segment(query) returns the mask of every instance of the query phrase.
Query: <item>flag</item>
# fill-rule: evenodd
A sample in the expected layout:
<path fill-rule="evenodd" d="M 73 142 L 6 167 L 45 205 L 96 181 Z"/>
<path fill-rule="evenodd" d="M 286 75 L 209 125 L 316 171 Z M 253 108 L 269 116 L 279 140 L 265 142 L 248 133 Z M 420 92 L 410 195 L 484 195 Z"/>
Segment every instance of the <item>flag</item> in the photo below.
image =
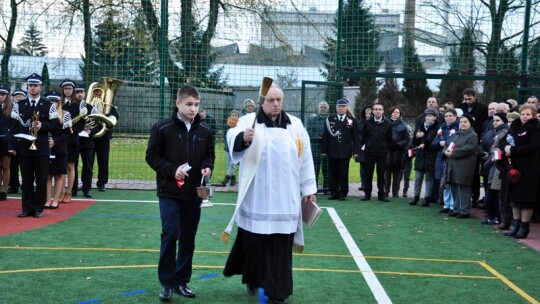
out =
<path fill-rule="evenodd" d="M 494 156 L 494 160 L 501 160 L 502 158 L 502 154 L 501 150 L 498 149 L 493 152 Z"/>
<path fill-rule="evenodd" d="M 409 149 L 408 152 L 408 157 L 410 158 L 414 156 L 414 149 Z"/>
<path fill-rule="evenodd" d="M 452 152 L 453 151 L 455 147 L 455 143 L 454 142 L 450 143 L 450 144 L 447 149 L 448 152 Z"/>

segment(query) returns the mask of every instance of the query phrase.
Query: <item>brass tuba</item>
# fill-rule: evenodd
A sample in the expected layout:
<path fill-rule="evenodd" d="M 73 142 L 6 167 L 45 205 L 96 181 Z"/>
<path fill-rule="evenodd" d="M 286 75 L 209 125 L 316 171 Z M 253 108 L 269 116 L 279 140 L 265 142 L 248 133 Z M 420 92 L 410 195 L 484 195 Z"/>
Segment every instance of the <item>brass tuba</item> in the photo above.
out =
<path fill-rule="evenodd" d="M 89 95 L 87 99 L 88 103 L 92 105 L 96 109 L 99 114 L 92 114 L 87 116 L 88 118 L 96 123 L 101 124 L 102 128 L 94 136 L 95 138 L 99 138 L 105 135 L 106 131 L 116 125 L 117 121 L 114 116 L 108 117 L 107 114 L 109 114 L 117 91 L 125 82 L 116 78 L 102 77 L 103 83 L 93 82 L 89 87 L 87 91 Z"/>

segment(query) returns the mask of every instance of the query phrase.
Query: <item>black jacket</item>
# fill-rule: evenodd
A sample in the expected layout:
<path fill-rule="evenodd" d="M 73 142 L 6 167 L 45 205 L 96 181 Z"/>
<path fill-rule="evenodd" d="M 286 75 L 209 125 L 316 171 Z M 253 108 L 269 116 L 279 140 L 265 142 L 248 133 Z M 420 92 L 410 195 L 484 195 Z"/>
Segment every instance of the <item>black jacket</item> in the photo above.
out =
<path fill-rule="evenodd" d="M 426 129 L 423 123 L 418 129 L 414 131 L 413 136 L 413 143 L 415 147 L 417 147 L 422 144 L 424 144 L 424 149 L 416 149 L 415 154 L 416 158 L 415 159 L 414 166 L 415 170 L 420 171 L 428 171 L 435 172 L 435 163 L 437 158 L 438 148 L 432 146 L 432 143 L 436 138 L 439 125 L 436 121 Z M 419 132 L 423 132 L 424 136 L 417 139 L 416 134 Z"/>
<path fill-rule="evenodd" d="M 362 135 L 363 144 L 365 144 L 365 152 L 369 154 L 384 155 L 388 153 L 388 148 L 392 141 L 392 126 L 388 119 L 384 118 L 380 123 L 375 122 L 374 116 L 365 121 L 363 130 Z"/>
<path fill-rule="evenodd" d="M 17 146 L 17 155 L 22 157 L 29 156 L 49 156 L 50 152 L 48 141 L 48 133 L 60 130 L 60 122 L 56 119 L 50 120 L 49 114 L 53 105 L 48 101 L 43 98 L 40 98 L 37 103 L 35 113 L 39 112 L 39 119 L 41 123 L 41 127 L 37 135 L 35 143 L 37 150 L 29 150 L 32 143 L 32 141 L 20 138 L 18 139 Z M 32 108 L 29 99 L 27 98 L 18 102 L 18 109 L 21 120 L 25 123 L 33 119 L 34 110 Z M 23 133 L 24 134 L 29 134 L 29 127 L 22 126 L 20 122 L 19 122 L 14 125 L 13 134 Z"/>
<path fill-rule="evenodd" d="M 325 126 L 323 130 L 322 143 L 321 148 L 322 154 L 326 154 L 330 158 L 336 158 L 345 159 L 350 158 L 354 154 L 358 154 L 360 149 L 357 131 L 357 121 L 354 117 L 346 115 L 343 122 L 339 120 L 337 115 L 331 115 L 325 121 Z M 335 134 L 337 136 L 333 136 L 331 133 Z"/>
<path fill-rule="evenodd" d="M 146 161 L 153 170 L 156 171 L 157 191 L 158 197 L 163 197 L 177 199 L 188 200 L 197 199 L 196 188 L 200 186 L 202 176 L 201 169 L 206 168 L 213 169 L 215 158 L 215 148 L 214 139 L 211 129 L 205 124 L 201 122 L 199 115 L 195 117 L 190 129 L 188 133 L 185 123 L 180 120 L 175 112 L 171 117 L 163 120 L 155 124 L 152 129 L 146 152 Z M 179 189 L 176 183 L 175 174 L 178 167 L 186 162 L 193 168 L 188 172 L 189 177 L 185 179 L 185 184 Z"/>
<path fill-rule="evenodd" d="M 16 141 L 13 137 L 13 133 L 12 132 L 15 125 L 18 122 L 11 118 L 11 113 L 9 113 L 5 116 L 2 109 L 0 109 L 0 141 L 1 145 L 7 146 L 7 150 L 14 150 Z"/>
<path fill-rule="evenodd" d="M 387 167 L 392 168 L 403 168 L 404 166 L 405 149 L 410 140 L 410 137 L 407 125 L 400 117 L 398 120 L 394 121 L 390 120 L 392 127 L 392 140 L 388 147 L 389 151 L 387 158 Z"/>
<path fill-rule="evenodd" d="M 464 102 L 460 107 L 464 113 L 469 114 L 474 117 L 475 121 L 474 122 L 474 128 L 475 132 L 478 136 L 479 141 L 480 140 L 484 131 L 484 123 L 488 117 L 488 107 L 484 104 L 480 103 L 476 101 L 471 108 L 470 112 L 468 107 Z"/>

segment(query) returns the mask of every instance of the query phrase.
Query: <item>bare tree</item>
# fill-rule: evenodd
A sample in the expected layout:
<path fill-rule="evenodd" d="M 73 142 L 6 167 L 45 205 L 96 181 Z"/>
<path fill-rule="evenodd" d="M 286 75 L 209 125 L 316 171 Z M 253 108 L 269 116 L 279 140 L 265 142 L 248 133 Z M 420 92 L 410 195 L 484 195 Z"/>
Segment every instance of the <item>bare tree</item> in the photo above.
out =
<path fill-rule="evenodd" d="M 1 75 L 1 83 L 7 84 L 9 81 L 9 74 L 8 67 L 9 61 L 13 51 L 13 39 L 14 39 L 17 22 L 18 14 L 18 6 L 26 0 L 17 1 L 15 0 L 10 0 L 11 15 L 9 17 L 2 14 L 2 20 L 9 20 L 9 25 L 8 30 L 6 34 L 0 34 L 0 38 L 4 43 L 4 53 L 2 59 L 0 63 Z"/>
<path fill-rule="evenodd" d="M 441 47 L 459 46 L 463 37 L 463 29 L 472 25 L 474 31 L 480 38 L 476 39 L 475 48 L 484 57 L 485 65 L 483 66 L 486 76 L 517 76 L 517 73 L 509 74 L 507 69 L 501 66 L 500 56 L 513 52 L 521 48 L 525 28 L 521 26 L 510 27 L 513 21 L 511 17 L 523 15 L 525 10 L 526 2 L 521 0 L 489 0 L 471 1 L 471 6 L 466 10 L 457 6 L 451 6 L 449 0 L 425 1 L 421 5 L 433 11 L 436 15 L 418 15 L 433 26 L 444 29 L 448 39 L 444 41 L 437 41 Z M 485 80 L 483 100 L 492 100 L 503 86 L 497 81 Z M 528 30 L 536 30 L 540 22 L 537 18 L 532 18 Z M 540 2 L 539 0 L 531 0 L 531 9 L 537 13 Z M 489 32 L 482 37 L 482 25 L 490 24 Z M 449 19 L 451 15 L 458 24 L 450 24 Z M 430 38 L 435 41 L 435 37 Z"/>

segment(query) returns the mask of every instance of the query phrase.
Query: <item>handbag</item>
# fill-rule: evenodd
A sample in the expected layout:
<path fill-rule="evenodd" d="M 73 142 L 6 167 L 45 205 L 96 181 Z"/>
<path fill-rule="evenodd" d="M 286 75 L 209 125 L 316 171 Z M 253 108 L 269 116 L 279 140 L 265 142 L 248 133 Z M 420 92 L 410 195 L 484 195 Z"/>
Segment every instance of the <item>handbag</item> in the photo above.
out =
<path fill-rule="evenodd" d="M 518 183 L 520 179 L 521 175 L 521 172 L 515 168 L 513 166 L 511 162 L 511 158 L 508 158 L 509 168 L 507 175 L 507 177 L 510 183 L 513 184 Z"/>

